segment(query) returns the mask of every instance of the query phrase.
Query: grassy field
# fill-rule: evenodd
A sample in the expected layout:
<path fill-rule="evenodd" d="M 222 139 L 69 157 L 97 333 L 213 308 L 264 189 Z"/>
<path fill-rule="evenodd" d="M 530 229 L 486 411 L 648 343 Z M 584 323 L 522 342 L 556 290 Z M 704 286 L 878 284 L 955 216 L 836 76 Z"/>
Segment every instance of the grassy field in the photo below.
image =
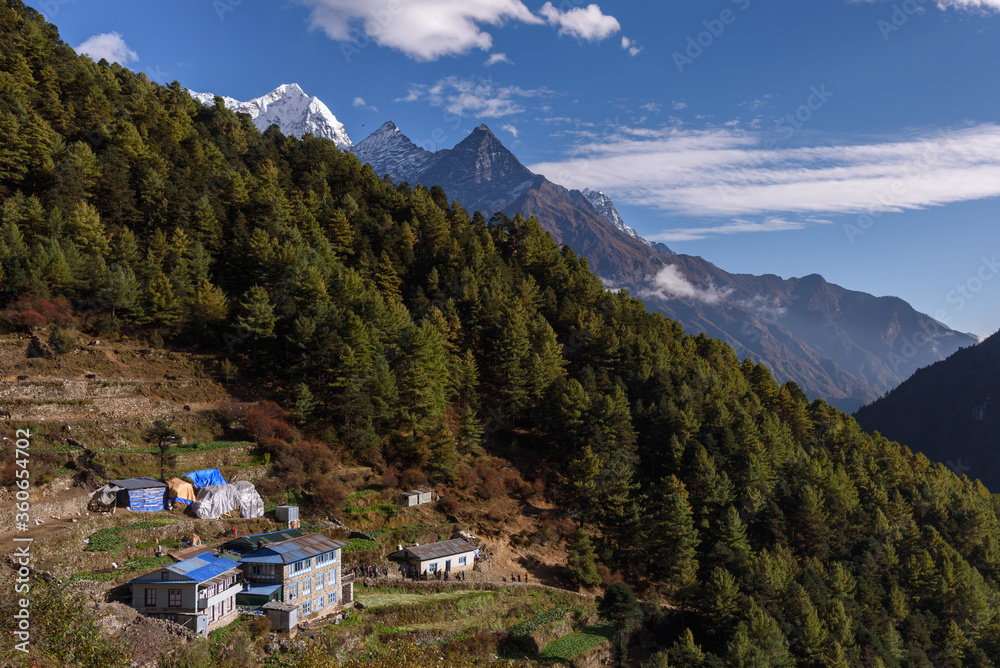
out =
<path fill-rule="evenodd" d="M 600 635 L 603 629 L 595 627 L 571 634 L 571 639 L 561 645 L 553 644 L 552 657 L 534 657 L 508 650 L 512 633 L 508 629 L 526 630 L 555 617 L 562 618 L 575 611 L 586 617 L 594 613 L 594 602 L 571 593 L 554 590 L 515 588 L 494 590 L 414 589 L 398 587 L 372 587 L 356 586 L 355 597 L 365 608 L 340 625 L 326 627 L 323 633 L 324 641 L 332 653 L 349 648 L 368 657 L 384 657 L 402 642 L 438 647 L 446 665 L 450 656 L 466 660 L 472 655 L 482 657 L 501 656 L 539 664 L 562 660 L 570 652 L 584 651 L 607 640 Z"/>
<path fill-rule="evenodd" d="M 556 660 L 568 662 L 572 657 L 608 642 L 613 638 L 614 628 L 610 622 L 602 622 L 559 638 L 547 644 L 540 653 L 539 658 L 546 660 Z"/>

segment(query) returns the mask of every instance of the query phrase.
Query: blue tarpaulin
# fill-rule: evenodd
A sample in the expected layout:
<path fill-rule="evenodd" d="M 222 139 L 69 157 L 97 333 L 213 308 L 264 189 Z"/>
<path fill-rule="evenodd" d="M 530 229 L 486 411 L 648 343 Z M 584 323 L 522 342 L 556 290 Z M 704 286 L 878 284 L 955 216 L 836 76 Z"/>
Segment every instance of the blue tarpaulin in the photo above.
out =
<path fill-rule="evenodd" d="M 193 481 L 194 486 L 198 488 L 217 485 L 223 485 L 228 484 L 218 469 L 206 469 L 204 470 L 196 471 L 185 474 L 185 476 Z"/>

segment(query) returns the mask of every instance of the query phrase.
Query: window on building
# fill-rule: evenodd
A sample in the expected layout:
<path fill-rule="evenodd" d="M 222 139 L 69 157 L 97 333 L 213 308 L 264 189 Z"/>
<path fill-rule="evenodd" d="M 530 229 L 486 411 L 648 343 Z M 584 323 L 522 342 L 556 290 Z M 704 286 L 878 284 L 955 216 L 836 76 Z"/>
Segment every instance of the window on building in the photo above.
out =
<path fill-rule="evenodd" d="M 316 559 L 316 566 L 319 567 L 328 563 L 333 560 L 333 552 L 328 552 L 317 556 Z"/>
<path fill-rule="evenodd" d="M 176 623 L 178 622 L 178 615 L 175 613 L 168 613 L 164 615 L 163 614 L 163 618 L 169 621 Z"/>
<path fill-rule="evenodd" d="M 169 607 L 181 607 L 182 603 L 182 589 L 168 589 L 168 603 Z"/>
<path fill-rule="evenodd" d="M 328 573 L 324 573 L 316 577 L 316 581 L 315 586 L 317 592 L 321 591 L 324 588 L 326 579 L 328 577 Z"/>
<path fill-rule="evenodd" d="M 293 574 L 296 574 L 306 572 L 312 568 L 312 558 L 308 558 L 301 561 L 295 562 L 293 565 Z"/>
<path fill-rule="evenodd" d="M 337 601 L 337 593 L 335 590 L 329 592 L 327 596 L 328 605 L 332 606 L 336 605 Z"/>
<path fill-rule="evenodd" d="M 312 614 L 312 601 L 307 601 L 302 604 L 302 616 L 304 617 Z"/>
<path fill-rule="evenodd" d="M 258 579 L 275 579 L 275 566 L 272 564 L 252 564 L 250 570 L 251 577 Z"/>
<path fill-rule="evenodd" d="M 161 571 L 161 580 L 169 580 L 169 576 L 170 576 L 169 572 L 165 571 Z"/>
<path fill-rule="evenodd" d="M 433 562 L 428 565 L 428 569 L 427 569 L 429 573 L 436 573 L 438 569 L 438 564 L 437 562 Z"/>
<path fill-rule="evenodd" d="M 234 599 L 235 597 L 233 596 L 228 599 L 228 611 L 231 612 L 233 608 L 234 603 Z"/>
<path fill-rule="evenodd" d="M 463 566 L 467 565 L 467 556 L 460 556 L 458 559 L 458 564 L 459 566 Z"/>
<path fill-rule="evenodd" d="M 218 617 L 220 618 L 224 616 L 225 614 L 225 601 L 221 601 L 223 602 L 218 603 L 217 608 L 218 606 Z"/>
<path fill-rule="evenodd" d="M 210 622 L 214 621 L 215 617 L 215 608 L 214 606 L 210 606 L 207 610 L 208 621 Z"/>
<path fill-rule="evenodd" d="M 333 569 L 330 571 L 328 571 L 328 584 L 332 586 L 337 584 L 337 569 Z"/>
<path fill-rule="evenodd" d="M 298 582 L 288 585 L 288 599 L 286 599 L 290 601 L 298 599 L 299 594 L 299 584 Z"/>
<path fill-rule="evenodd" d="M 145 606 L 156 607 L 156 588 L 145 588 Z"/>
<path fill-rule="evenodd" d="M 325 605 L 325 597 L 322 595 L 315 599 L 314 605 L 316 610 L 324 609 Z"/>
<path fill-rule="evenodd" d="M 302 592 L 303 596 L 309 596 L 312 592 L 312 584 L 313 578 L 307 578 L 302 581 Z"/>

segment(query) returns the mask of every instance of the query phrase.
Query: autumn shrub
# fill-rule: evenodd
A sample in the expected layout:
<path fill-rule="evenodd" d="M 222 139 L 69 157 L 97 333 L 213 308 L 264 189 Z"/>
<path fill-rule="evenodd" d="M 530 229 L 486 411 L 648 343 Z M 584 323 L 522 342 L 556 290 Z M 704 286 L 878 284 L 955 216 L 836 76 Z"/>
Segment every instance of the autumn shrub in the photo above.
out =
<path fill-rule="evenodd" d="M 288 413 L 272 401 L 262 401 L 246 410 L 246 424 L 252 436 L 261 443 L 265 439 L 277 439 L 285 441 L 291 441 L 293 434 L 292 426 L 286 421 Z"/>
<path fill-rule="evenodd" d="M 409 488 L 425 487 L 428 483 L 428 479 L 422 470 L 411 468 L 404 471 L 401 476 L 401 481 L 403 486 Z"/>
<path fill-rule="evenodd" d="M 323 508 L 327 508 L 334 509 L 342 507 L 346 499 L 346 493 L 341 483 L 337 480 L 327 478 L 322 480 L 314 480 L 311 485 L 313 490 L 312 499 L 315 504 Z"/>
<path fill-rule="evenodd" d="M 23 294 L 4 310 L 0 318 L 10 325 L 25 328 L 38 328 L 54 325 L 62 327 L 72 327 L 77 324 L 72 305 L 66 297 L 59 297 L 48 299 L 37 296 L 33 293 L 29 292 Z"/>
<path fill-rule="evenodd" d="M 443 512 L 449 515 L 454 515 L 462 508 L 462 504 L 453 493 L 445 493 L 440 496 L 439 506 Z"/>
<path fill-rule="evenodd" d="M 383 473 L 381 477 L 381 485 L 383 489 L 394 489 L 398 487 L 399 481 L 398 473 L 394 467 L 388 467 Z"/>

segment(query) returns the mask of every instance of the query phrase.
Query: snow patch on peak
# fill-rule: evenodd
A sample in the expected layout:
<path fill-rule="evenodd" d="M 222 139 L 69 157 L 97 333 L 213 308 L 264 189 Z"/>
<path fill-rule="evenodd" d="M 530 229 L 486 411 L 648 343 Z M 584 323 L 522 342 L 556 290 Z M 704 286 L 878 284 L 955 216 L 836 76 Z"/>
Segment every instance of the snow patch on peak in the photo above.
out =
<path fill-rule="evenodd" d="M 259 130 L 264 131 L 273 124 L 277 125 L 283 134 L 300 138 L 309 132 L 315 136 L 332 140 L 340 149 L 349 149 L 354 146 L 343 125 L 323 102 L 317 98 L 308 96 L 297 83 L 283 84 L 264 96 L 243 102 L 227 97 L 223 97 L 224 105 L 233 112 L 249 114 Z M 215 95 L 208 93 L 198 93 L 188 90 L 190 95 L 206 105 L 214 104 Z"/>
<path fill-rule="evenodd" d="M 603 216 L 608 220 L 621 232 L 632 238 L 643 242 L 649 245 L 649 242 L 642 237 L 632 228 L 625 223 L 613 203 L 611 199 L 602 192 L 593 190 L 586 188 L 582 192 L 585 199 Z"/>

